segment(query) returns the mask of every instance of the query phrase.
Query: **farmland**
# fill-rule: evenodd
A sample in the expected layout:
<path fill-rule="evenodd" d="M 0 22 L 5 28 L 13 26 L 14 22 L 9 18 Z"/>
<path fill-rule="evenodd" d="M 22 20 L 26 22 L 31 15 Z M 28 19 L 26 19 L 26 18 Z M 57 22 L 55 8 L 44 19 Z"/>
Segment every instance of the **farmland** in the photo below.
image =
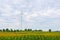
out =
<path fill-rule="evenodd" d="M 28 32 L 24 31 L 26 32 L 0 32 L 0 40 L 60 40 L 60 32 L 41 32 L 37 31 L 39 32 L 35 31 L 36 32 L 30 31 L 31 32 L 27 31 Z"/>

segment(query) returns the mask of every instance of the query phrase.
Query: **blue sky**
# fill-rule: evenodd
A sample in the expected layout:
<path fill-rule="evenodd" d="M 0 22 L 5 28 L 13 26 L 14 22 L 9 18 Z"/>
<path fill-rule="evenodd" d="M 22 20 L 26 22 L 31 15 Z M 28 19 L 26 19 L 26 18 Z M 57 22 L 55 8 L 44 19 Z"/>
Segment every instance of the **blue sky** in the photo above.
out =
<path fill-rule="evenodd" d="M 12 29 L 10 28 L 15 29 L 29 29 L 27 28 L 34 29 L 39 29 L 46 30 L 50 29 L 55 30 L 60 30 L 60 0 L 0 0 L 0 29 L 7 28 Z M 23 25 L 21 28 L 21 13 L 23 13 L 23 15 L 22 22 L 23 20 L 22 24 L 23 22 L 22 26 Z"/>

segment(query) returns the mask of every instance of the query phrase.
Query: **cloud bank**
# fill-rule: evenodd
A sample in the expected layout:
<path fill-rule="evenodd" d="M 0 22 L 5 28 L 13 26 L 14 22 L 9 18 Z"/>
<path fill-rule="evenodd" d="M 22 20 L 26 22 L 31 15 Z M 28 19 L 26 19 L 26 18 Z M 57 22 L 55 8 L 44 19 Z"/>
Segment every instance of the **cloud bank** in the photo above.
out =
<path fill-rule="evenodd" d="M 16 29 L 23 29 L 27 28 L 36 29 L 41 29 L 46 30 L 50 29 L 55 30 L 60 30 L 59 27 L 60 29 L 59 25 L 60 27 L 60 0 L 0 0 L 0 29 L 4 28 L 8 28 L 11 29 L 9 28 Z M 21 27 L 21 13 L 23 13 L 23 14 L 22 22 L 23 20 L 22 24 L 23 22 L 23 27 Z"/>

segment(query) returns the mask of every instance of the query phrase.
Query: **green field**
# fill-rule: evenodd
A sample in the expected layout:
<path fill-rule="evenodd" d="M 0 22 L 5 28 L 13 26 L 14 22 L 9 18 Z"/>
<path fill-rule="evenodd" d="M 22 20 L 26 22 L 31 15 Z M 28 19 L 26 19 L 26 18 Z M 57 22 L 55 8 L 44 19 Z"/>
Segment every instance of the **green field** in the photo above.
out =
<path fill-rule="evenodd" d="M 60 32 L 0 32 L 0 40 L 60 40 Z"/>

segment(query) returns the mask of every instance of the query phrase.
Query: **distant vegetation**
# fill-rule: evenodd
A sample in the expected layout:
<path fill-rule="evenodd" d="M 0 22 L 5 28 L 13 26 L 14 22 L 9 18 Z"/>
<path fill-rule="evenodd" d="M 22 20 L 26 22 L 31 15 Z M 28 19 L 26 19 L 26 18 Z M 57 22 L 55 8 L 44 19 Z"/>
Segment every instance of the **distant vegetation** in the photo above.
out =
<path fill-rule="evenodd" d="M 41 30 L 35 30 L 29 29 L 19 30 L 7 29 L 9 28 L 0 30 L 0 32 L 16 32 L 27 31 L 43 31 Z"/>
<path fill-rule="evenodd" d="M 0 30 L 0 32 L 16 32 L 27 31 L 38 31 L 43 32 L 43 30 L 35 30 L 29 29 L 19 30 L 7 29 L 9 28 Z M 52 32 L 50 28 L 48 31 L 48 32 Z M 54 32 L 58 32 L 60 31 L 56 31 Z"/>

